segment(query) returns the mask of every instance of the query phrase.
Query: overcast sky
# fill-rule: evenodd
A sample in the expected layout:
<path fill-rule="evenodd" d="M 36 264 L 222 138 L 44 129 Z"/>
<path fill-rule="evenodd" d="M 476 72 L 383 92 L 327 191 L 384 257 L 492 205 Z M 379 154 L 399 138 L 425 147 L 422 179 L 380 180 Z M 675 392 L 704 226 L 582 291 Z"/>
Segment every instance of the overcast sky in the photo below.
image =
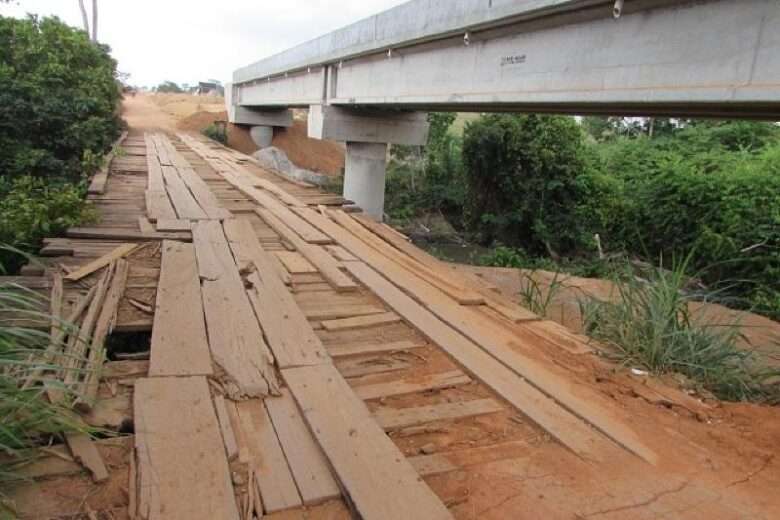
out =
<path fill-rule="evenodd" d="M 167 79 L 182 83 L 191 83 L 210 78 L 229 81 L 233 70 L 247 64 L 404 2 L 404 0 L 213 0 L 99 0 L 98 40 L 113 47 L 113 56 L 119 61 L 119 70 L 131 74 L 130 83 L 141 86 L 153 86 Z M 77 0 L 15 0 L 19 5 L 0 4 L 0 16 L 23 16 L 28 12 L 44 15 L 56 15 L 69 24 L 81 27 L 81 17 Z M 86 8 L 91 12 L 91 0 L 85 0 Z"/>

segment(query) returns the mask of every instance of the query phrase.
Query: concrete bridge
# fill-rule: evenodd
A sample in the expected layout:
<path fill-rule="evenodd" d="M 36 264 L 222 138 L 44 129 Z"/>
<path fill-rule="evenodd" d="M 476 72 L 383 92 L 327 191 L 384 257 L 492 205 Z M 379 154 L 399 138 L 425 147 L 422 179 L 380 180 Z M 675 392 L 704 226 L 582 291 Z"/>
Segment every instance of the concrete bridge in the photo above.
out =
<path fill-rule="evenodd" d="M 414 0 L 235 71 L 226 96 L 230 122 L 252 126 L 258 146 L 269 145 L 274 127 L 292 125 L 291 108 L 309 108 L 309 136 L 347 142 L 344 194 L 376 218 L 381 218 L 384 196 L 385 160 L 388 143 L 422 145 L 427 137 L 426 111 L 508 111 L 589 114 L 758 118 L 780 120 L 780 3 L 776 0 Z"/>

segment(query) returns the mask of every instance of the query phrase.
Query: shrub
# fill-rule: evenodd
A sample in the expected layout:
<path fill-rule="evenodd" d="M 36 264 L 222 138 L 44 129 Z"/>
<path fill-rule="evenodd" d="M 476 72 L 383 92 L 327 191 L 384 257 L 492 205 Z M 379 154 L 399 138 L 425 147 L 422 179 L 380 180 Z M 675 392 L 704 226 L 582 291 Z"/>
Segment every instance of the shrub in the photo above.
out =
<path fill-rule="evenodd" d="M 467 124 L 464 132 L 463 157 L 466 175 L 465 222 L 468 229 L 477 233 L 484 243 L 499 241 L 508 245 L 520 245 L 533 255 L 547 252 L 573 252 L 587 244 L 587 224 L 578 208 L 593 192 L 589 178 L 595 158 L 586 149 L 582 130 L 573 118 L 556 116 L 491 114 Z"/>
<path fill-rule="evenodd" d="M 42 179 L 26 176 L 11 180 L 0 178 L 0 242 L 30 252 L 38 248 L 43 237 L 57 234 L 68 228 L 95 219 L 95 213 L 83 199 L 84 189 L 74 185 L 50 183 Z M 13 272 L 24 259 L 12 251 L 0 249 L 0 263 Z"/>
<path fill-rule="evenodd" d="M 82 161 L 87 154 L 100 155 L 108 149 L 119 133 L 120 122 L 117 109 L 121 94 L 116 78 L 116 62 L 109 56 L 108 47 L 92 43 L 85 32 L 69 27 L 56 18 L 39 18 L 32 16 L 23 20 L 0 17 L 0 172 L 7 177 L 30 175 L 78 181 L 84 172 Z"/>
<path fill-rule="evenodd" d="M 202 130 L 203 135 L 224 145 L 227 145 L 228 140 L 228 136 L 226 127 L 222 125 L 217 125 L 212 123 L 208 126 Z"/>

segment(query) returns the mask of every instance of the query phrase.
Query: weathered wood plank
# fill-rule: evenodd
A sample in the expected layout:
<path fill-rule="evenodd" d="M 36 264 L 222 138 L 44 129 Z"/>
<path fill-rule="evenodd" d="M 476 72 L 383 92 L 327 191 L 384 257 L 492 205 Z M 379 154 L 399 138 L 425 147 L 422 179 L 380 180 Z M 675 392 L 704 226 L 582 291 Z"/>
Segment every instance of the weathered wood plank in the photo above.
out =
<path fill-rule="evenodd" d="M 236 258 L 241 263 L 255 265 L 257 270 L 246 278 L 251 285 L 247 293 L 278 365 L 282 368 L 320 363 L 329 361 L 329 356 L 285 285 L 277 275 L 277 271 L 272 265 L 269 254 L 262 249 L 248 222 L 242 219 L 235 219 L 225 222 L 225 230 Z"/>
<path fill-rule="evenodd" d="M 456 471 L 459 468 L 455 465 L 443 454 L 437 454 L 412 456 L 408 459 L 411 464 L 420 475 L 424 477 Z"/>
<path fill-rule="evenodd" d="M 66 236 L 70 238 L 101 239 L 111 240 L 138 241 L 167 240 L 166 239 L 174 240 L 191 241 L 191 233 L 163 233 L 159 232 L 153 233 L 143 233 L 134 229 L 122 228 L 69 228 L 66 232 Z"/>
<path fill-rule="evenodd" d="M 174 220 L 178 218 L 166 191 L 163 189 L 158 190 L 147 190 L 145 193 L 145 203 L 147 216 L 151 222 L 164 219 L 167 220 Z"/>
<path fill-rule="evenodd" d="M 169 195 L 177 214 L 180 219 L 197 220 L 208 219 L 209 217 L 196 201 L 174 166 L 163 166 L 162 169 L 167 191 Z"/>
<path fill-rule="evenodd" d="M 337 358 L 370 354 L 390 353 L 400 351 L 410 350 L 426 346 L 418 342 L 405 340 L 401 341 L 376 344 L 337 345 L 326 347 L 332 358 Z"/>
<path fill-rule="evenodd" d="M 420 478 L 414 469 L 372 418 L 364 403 L 360 401 L 331 364 L 281 370 L 283 376 L 304 415 L 306 421 L 328 459 L 345 491 L 345 495 L 358 516 L 365 519 L 404 520 L 415 518 L 433 520 L 453 518 L 448 510 Z"/>
<path fill-rule="evenodd" d="M 298 252 L 286 251 L 278 251 L 273 254 L 278 258 L 288 271 L 291 274 L 299 274 L 314 273 L 318 272 L 316 268 Z"/>
<path fill-rule="evenodd" d="M 122 244 L 109 253 L 97 259 L 92 261 L 67 275 L 63 278 L 69 281 L 77 281 L 108 265 L 113 261 L 126 256 L 137 248 L 139 244 Z"/>
<path fill-rule="evenodd" d="M 374 314 L 350 318 L 322 321 L 323 329 L 330 331 L 365 328 L 373 327 L 391 324 L 400 322 L 402 318 L 393 312 L 387 312 L 380 314 Z"/>
<path fill-rule="evenodd" d="M 253 399 L 236 403 L 236 407 L 244 437 L 247 443 L 250 469 L 254 472 L 260 490 L 265 511 L 271 513 L 300 506 L 302 502 L 294 480 L 273 425 L 261 400 Z"/>
<path fill-rule="evenodd" d="M 231 461 L 238 456 L 238 447 L 236 439 L 230 420 L 228 411 L 224 397 L 220 395 L 216 395 L 214 398 L 214 406 L 216 411 L 225 449 L 226 455 L 229 461 Z"/>
<path fill-rule="evenodd" d="M 383 407 L 374 411 L 374 416 L 378 423 L 386 430 L 394 430 L 441 420 L 452 420 L 500 412 L 505 409 L 494 399 L 479 399 L 470 401 L 439 404 L 397 409 Z"/>
<path fill-rule="evenodd" d="M 304 505 L 313 505 L 340 496 L 340 491 L 321 450 L 312 437 L 289 390 L 284 389 L 280 398 L 267 398 L 264 402 L 301 495 Z"/>
<path fill-rule="evenodd" d="M 258 209 L 257 212 L 263 219 L 267 223 L 278 233 L 292 244 L 295 249 L 300 253 L 319 270 L 323 277 L 338 291 L 351 291 L 357 289 L 357 284 L 347 276 L 339 269 L 340 265 L 337 261 L 319 246 L 306 243 L 291 229 L 275 215 L 267 209 Z"/>
<path fill-rule="evenodd" d="M 194 247 L 190 244 L 164 240 L 162 247 L 162 260 L 160 278 L 157 292 L 151 343 L 150 376 L 205 375 L 213 374 L 205 322 L 200 284 Z"/>
<path fill-rule="evenodd" d="M 138 511 L 142 518 L 151 520 L 176 519 L 217 519 L 236 520 L 240 518 L 235 502 L 229 469 L 216 417 L 205 377 L 172 377 L 140 379 L 136 382 L 134 394 L 135 440 L 139 486 Z"/>
<path fill-rule="evenodd" d="M 443 389 L 467 384 L 471 382 L 470 378 L 462 372 L 458 370 L 429 375 L 425 380 L 411 382 L 403 380 L 359 386 L 353 388 L 356 394 L 362 399 L 367 400 L 400 395 L 411 393 Z"/>
<path fill-rule="evenodd" d="M 225 371 L 224 382 L 229 396 L 237 399 L 243 396 L 257 397 L 278 393 L 278 384 L 274 368 L 274 359 L 264 339 L 229 247 L 221 224 L 217 221 L 200 221 L 194 227 L 193 234 L 199 271 L 202 279 L 202 292 L 209 342 L 213 360 Z"/>

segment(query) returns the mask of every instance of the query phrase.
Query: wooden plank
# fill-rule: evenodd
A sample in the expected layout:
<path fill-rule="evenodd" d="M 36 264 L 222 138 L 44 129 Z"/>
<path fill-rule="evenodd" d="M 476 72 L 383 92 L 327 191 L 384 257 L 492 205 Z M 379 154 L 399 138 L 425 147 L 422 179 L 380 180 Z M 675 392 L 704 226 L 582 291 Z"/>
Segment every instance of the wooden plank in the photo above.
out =
<path fill-rule="evenodd" d="M 74 459 L 90 471 L 93 479 L 97 484 L 108 480 L 109 474 L 101 455 L 91 438 L 85 434 L 73 433 L 65 434 L 65 439 L 69 449 Z"/>
<path fill-rule="evenodd" d="M 271 181 L 257 177 L 252 181 L 253 185 L 261 188 L 274 194 L 284 203 L 291 206 L 306 207 L 306 204 L 296 197 L 292 195 Z"/>
<path fill-rule="evenodd" d="M 314 273 L 318 272 L 316 268 L 297 251 L 278 251 L 274 253 L 290 274 L 299 274 Z"/>
<path fill-rule="evenodd" d="M 595 427 L 602 433 L 646 461 L 654 464 L 658 457 L 627 424 L 627 417 L 593 389 L 583 384 L 577 384 L 560 369 L 524 354 L 519 346 L 522 342 L 510 329 L 483 319 L 475 310 L 460 305 L 441 291 L 413 273 L 403 269 L 341 227 L 319 214 L 300 209 L 309 219 L 354 254 L 381 272 L 381 276 L 361 262 L 348 262 L 343 265 L 364 284 L 372 283 L 371 288 L 387 302 L 390 298 L 395 302 L 391 307 L 419 330 L 430 328 L 446 336 L 435 321 L 432 327 L 419 318 L 421 309 L 427 311 L 424 315 L 436 318 L 469 340 L 469 345 L 476 345 L 491 357 L 523 379 L 531 383 L 538 393 L 537 398 L 552 399 L 569 412 Z M 594 445 L 581 429 L 574 431 L 570 426 L 564 427 L 551 414 L 551 410 L 542 407 L 535 410 L 548 426 L 569 437 L 568 442 L 560 441 L 576 451 Z M 450 346 L 436 340 L 432 340 L 445 349 Z M 527 400 L 518 400 L 517 407 L 523 410 L 522 402 Z M 408 309 L 414 309 L 416 313 L 410 313 Z M 556 434 L 549 430 L 550 434 L 558 438 Z"/>
<path fill-rule="evenodd" d="M 66 232 L 66 236 L 70 238 L 101 239 L 131 241 L 141 241 L 164 240 L 168 239 L 173 240 L 191 241 L 191 233 L 163 233 L 159 232 L 153 233 L 143 233 L 132 229 L 122 228 L 81 228 L 69 228 Z"/>
<path fill-rule="evenodd" d="M 205 323 L 200 283 L 193 244 L 170 241 L 164 241 L 162 247 L 161 271 L 157 293 L 151 342 L 151 351 L 149 376 L 208 375 L 213 373 Z"/>
<path fill-rule="evenodd" d="M 242 430 L 248 446 L 250 471 L 254 471 L 262 498 L 263 505 L 267 513 L 271 513 L 300 506 L 302 502 L 294 480 L 273 425 L 261 400 L 252 399 L 236 403 L 236 406 Z"/>
<path fill-rule="evenodd" d="M 361 263 L 349 263 L 348 268 L 356 277 L 431 341 L 438 345 L 474 376 L 519 410 L 573 452 L 591 460 L 605 460 L 617 452 L 607 440 L 589 428 L 584 422 L 559 406 L 551 399 L 441 320 L 367 266 Z"/>
<path fill-rule="evenodd" d="M 275 272 L 285 285 L 289 285 L 291 281 L 291 276 L 274 255 L 267 253 L 265 248 L 261 245 L 256 233 L 249 221 L 245 219 L 232 219 L 224 222 L 224 231 L 236 258 L 241 263 L 247 264 L 252 263 L 261 275 L 270 276 L 270 273 Z"/>
<path fill-rule="evenodd" d="M 301 495 L 304 505 L 314 505 L 340 496 L 340 490 L 333 476 L 323 453 L 312 437 L 289 390 L 283 388 L 281 397 L 275 398 L 267 398 L 264 402 Z"/>
<path fill-rule="evenodd" d="M 449 388 L 467 384 L 472 381 L 469 377 L 459 370 L 445 372 L 429 375 L 426 379 L 414 382 L 403 380 L 353 387 L 355 392 L 361 399 L 368 400 L 419 392 Z"/>
<path fill-rule="evenodd" d="M 149 220 L 153 222 L 161 219 L 174 220 L 178 218 L 166 191 L 164 190 L 147 190 L 145 193 L 145 199 L 146 213 Z"/>
<path fill-rule="evenodd" d="M 325 249 L 333 255 L 337 260 L 342 261 L 359 261 L 359 259 L 350 253 L 342 247 L 337 245 L 325 245 Z"/>
<path fill-rule="evenodd" d="M 304 313 L 309 320 L 319 321 L 324 320 L 336 320 L 346 318 L 381 314 L 385 312 L 384 308 L 378 306 L 374 306 L 363 304 L 334 304 L 330 307 L 312 307 L 308 306 L 304 308 Z M 301 293 L 301 295 L 310 294 L 317 294 L 315 293 Z"/>
<path fill-rule="evenodd" d="M 77 281 L 108 265 L 113 261 L 126 256 L 138 247 L 138 244 L 122 244 L 107 254 L 102 256 L 99 258 L 90 262 L 82 267 L 68 274 L 63 278 L 69 281 Z"/>
<path fill-rule="evenodd" d="M 364 215 L 354 215 L 356 220 L 394 247 L 404 253 L 424 267 L 431 276 L 433 281 L 438 279 L 452 286 L 460 286 L 476 292 L 486 299 L 484 303 L 511 321 L 516 322 L 535 320 L 540 318 L 535 314 L 497 293 L 487 288 L 479 278 L 471 273 L 462 271 L 455 273 L 444 263 L 417 247 L 388 225 L 375 222 Z"/>
<path fill-rule="evenodd" d="M 470 401 L 429 405 L 397 409 L 385 407 L 381 407 L 374 411 L 374 416 L 378 423 L 387 431 L 399 429 L 442 420 L 453 420 L 500 412 L 505 409 L 494 399 L 478 399 Z"/>
<path fill-rule="evenodd" d="M 267 223 L 278 233 L 292 244 L 295 249 L 300 253 L 319 270 L 323 277 L 338 291 L 348 291 L 357 290 L 357 284 L 347 276 L 339 269 L 340 265 L 337 261 L 320 247 L 305 242 L 291 229 L 276 216 L 269 211 L 264 209 L 260 209 L 256 211 L 263 219 Z"/>
<path fill-rule="evenodd" d="M 448 510 L 420 478 L 415 470 L 372 418 L 364 403 L 357 398 L 344 380 L 332 365 L 313 366 L 283 369 L 282 374 L 306 421 L 342 484 L 345 496 L 358 517 L 367 519 L 406 520 L 413 518 L 436 520 L 453 518 Z"/>
<path fill-rule="evenodd" d="M 229 396 L 238 399 L 244 396 L 258 397 L 279 392 L 274 365 L 274 359 L 264 339 L 231 253 L 221 225 L 218 221 L 200 221 L 194 227 L 193 233 L 199 272 L 202 279 L 202 293 L 209 343 L 213 359 L 225 372 L 223 383 Z"/>
<path fill-rule="evenodd" d="M 139 487 L 139 513 L 142 518 L 151 520 L 176 519 L 217 519 L 236 520 L 240 518 L 235 502 L 230 473 L 206 378 L 201 376 L 149 378 L 137 380 L 134 392 L 135 441 Z"/>
<path fill-rule="evenodd" d="M 241 263 L 253 263 L 258 269 L 246 278 L 251 287 L 246 290 L 278 366 L 282 368 L 320 363 L 329 361 L 329 356 L 290 293 L 277 274 L 276 269 L 271 266 L 270 255 L 263 250 L 254 234 L 248 221 L 241 219 L 235 219 L 225 222 L 224 228 L 236 259 Z"/>
<path fill-rule="evenodd" d="M 224 397 L 220 395 L 215 395 L 213 400 L 221 432 L 227 458 L 230 462 L 238 456 L 238 447 L 234 432 L 230 421 L 228 412 Z"/>
<path fill-rule="evenodd" d="M 411 367 L 411 363 L 405 360 L 383 357 L 377 357 L 366 359 L 352 359 L 338 360 L 335 365 L 344 378 L 355 378 L 373 374 L 379 374 L 407 369 Z"/>
<path fill-rule="evenodd" d="M 400 322 L 402 318 L 393 312 L 386 312 L 381 314 L 376 314 L 333 320 L 323 321 L 322 324 L 324 329 L 328 331 L 335 331 L 351 329 L 356 329 L 374 327 L 396 323 Z"/>
<path fill-rule="evenodd" d="M 397 250 L 372 233 L 365 227 L 360 225 L 359 221 L 345 212 L 339 210 L 328 213 L 333 219 L 365 243 L 398 264 L 403 268 L 415 273 L 454 299 L 462 305 L 482 305 L 485 301 L 483 296 L 463 285 L 460 279 L 450 279 L 445 276 L 446 271 L 433 269 Z M 378 226 L 375 222 L 371 224 Z"/>
<path fill-rule="evenodd" d="M 171 166 L 163 166 L 162 169 L 167 191 L 169 195 L 177 214 L 180 219 L 197 220 L 208 219 L 209 217 L 199 205 L 179 175 L 175 167 Z"/>
<path fill-rule="evenodd" d="M 190 221 L 186 220 L 172 219 L 166 219 L 158 218 L 155 227 L 157 232 L 168 232 L 187 231 L 191 231 L 192 226 Z"/>
<path fill-rule="evenodd" d="M 155 232 L 155 228 L 148 219 L 144 216 L 139 216 L 138 219 L 139 230 L 143 233 L 151 233 Z"/>
<path fill-rule="evenodd" d="M 427 346 L 421 343 L 407 340 L 377 344 L 364 343 L 366 344 L 346 345 L 341 344 L 327 347 L 329 354 L 334 358 L 372 354 L 388 353 L 406 351 Z"/>
<path fill-rule="evenodd" d="M 79 411 L 85 412 L 91 410 L 97 398 L 99 380 L 106 357 L 105 342 L 108 335 L 113 329 L 116 322 L 120 301 L 124 295 L 128 277 L 129 267 L 128 262 L 123 259 L 116 259 L 116 266 L 107 295 L 103 304 L 92 336 L 89 354 L 86 366 L 87 371 L 83 382 L 77 389 L 76 393 L 79 397 L 75 404 Z"/>

